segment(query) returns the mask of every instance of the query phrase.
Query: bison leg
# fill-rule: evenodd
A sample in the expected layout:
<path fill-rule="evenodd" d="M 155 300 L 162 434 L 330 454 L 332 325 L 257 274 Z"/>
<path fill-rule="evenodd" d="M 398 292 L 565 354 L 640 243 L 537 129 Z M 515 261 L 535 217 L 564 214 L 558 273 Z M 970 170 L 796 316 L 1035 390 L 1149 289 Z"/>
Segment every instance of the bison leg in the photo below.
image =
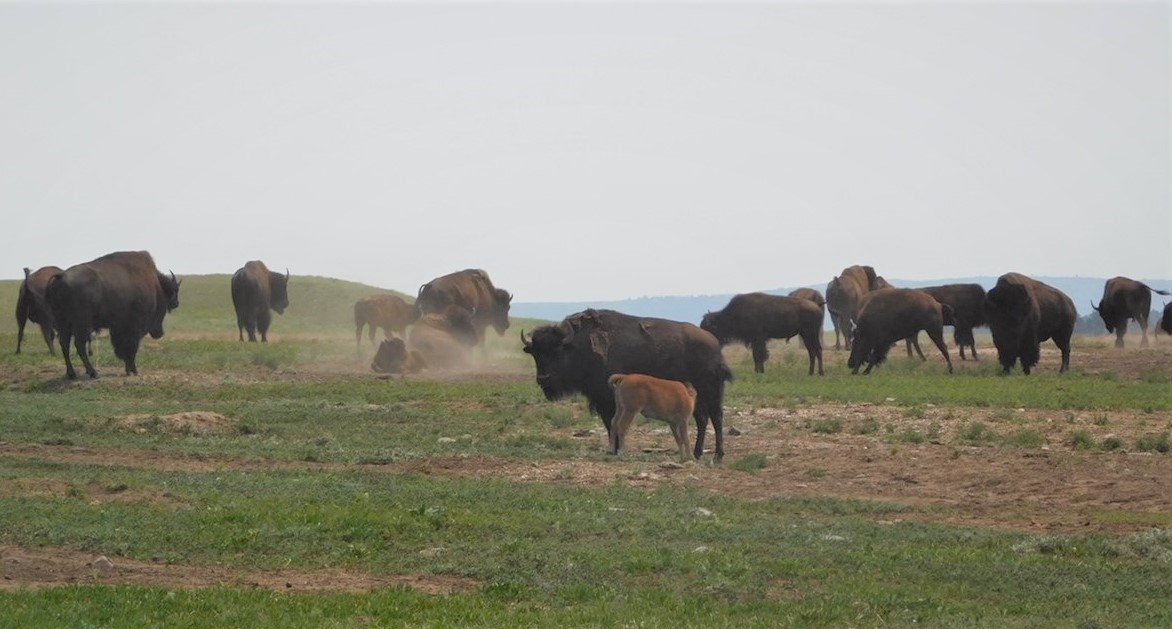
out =
<path fill-rule="evenodd" d="M 629 408 L 620 403 L 612 420 L 609 437 L 609 441 L 611 453 L 617 455 L 622 448 L 623 442 L 627 432 L 635 416 L 639 411 L 639 409 Z"/>
<path fill-rule="evenodd" d="M 1124 337 L 1126 332 L 1127 326 L 1127 321 L 1125 318 L 1123 325 L 1116 327 L 1116 338 L 1114 346 L 1117 348 L 1124 348 Z"/>
<path fill-rule="evenodd" d="M 271 315 L 267 309 L 257 313 L 256 322 L 256 326 L 260 334 L 262 344 L 263 343 L 267 343 L 267 332 L 271 323 Z M 250 338 L 250 340 L 254 340 L 254 338 Z"/>
<path fill-rule="evenodd" d="M 97 373 L 90 360 L 88 350 L 89 339 L 87 334 L 79 334 L 74 337 L 74 346 L 85 367 L 87 375 L 91 378 L 97 378 Z M 67 358 L 67 373 L 73 369 L 69 363 Z M 70 377 L 75 378 L 76 374 Z"/>
<path fill-rule="evenodd" d="M 754 363 L 756 373 L 764 373 L 764 366 L 769 355 L 765 338 L 752 341 L 751 346 L 752 356 Z"/>
<path fill-rule="evenodd" d="M 688 456 L 687 429 L 688 417 L 686 416 L 679 416 L 670 421 L 670 427 L 677 446 L 680 459 L 684 459 Z"/>
<path fill-rule="evenodd" d="M 821 343 L 820 334 L 821 330 L 818 330 L 818 335 L 803 335 L 801 338 L 808 354 L 809 366 L 808 375 L 813 375 L 816 361 L 819 375 L 824 375 L 823 368 Z"/>
<path fill-rule="evenodd" d="M 942 328 L 925 331 L 944 357 L 948 368 L 948 373 L 953 373 L 953 368 L 947 348 L 943 338 L 943 331 Z"/>
<path fill-rule="evenodd" d="M 58 339 L 66 365 L 66 377 L 71 380 L 75 380 L 77 376 L 76 372 L 72 363 L 70 352 L 70 345 L 72 338 L 71 331 L 65 330 L 58 335 Z"/>
<path fill-rule="evenodd" d="M 914 349 L 916 353 L 922 361 L 927 361 L 918 342 L 918 333 L 906 339 L 907 353 L 910 359 L 912 356 L 912 350 Z"/>
<path fill-rule="evenodd" d="M 54 340 L 55 332 L 52 326 L 42 324 L 41 327 L 42 334 L 51 355 L 55 355 L 55 350 L 53 342 Z"/>

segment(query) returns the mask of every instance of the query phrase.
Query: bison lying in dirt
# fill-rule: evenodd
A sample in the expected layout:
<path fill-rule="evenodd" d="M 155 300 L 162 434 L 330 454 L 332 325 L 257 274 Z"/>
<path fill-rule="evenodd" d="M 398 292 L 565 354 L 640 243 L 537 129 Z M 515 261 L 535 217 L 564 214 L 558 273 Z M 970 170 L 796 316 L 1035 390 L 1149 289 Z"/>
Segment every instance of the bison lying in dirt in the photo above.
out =
<path fill-rule="evenodd" d="M 816 362 L 819 375 L 823 374 L 822 350 L 821 339 L 823 323 L 823 310 L 810 300 L 793 297 L 771 295 L 759 292 L 735 295 L 723 310 L 706 313 L 699 327 L 713 334 L 722 345 L 735 341 L 743 342 L 751 348 L 756 373 L 763 373 L 768 354 L 767 341 L 773 338 L 788 339 L 799 335 L 807 351 L 809 360 L 809 374 L 813 375 Z"/>
<path fill-rule="evenodd" d="M 611 421 L 615 414 L 615 400 L 607 379 L 615 373 L 641 373 L 667 379 L 691 383 L 697 392 L 693 416 L 698 430 L 693 455 L 697 460 L 702 454 L 706 428 L 710 419 L 716 435 L 715 461 L 723 459 L 723 403 L 724 383 L 733 377 L 724 360 L 719 343 L 714 336 L 694 325 L 661 319 L 636 317 L 610 310 L 589 309 L 569 316 L 557 325 L 542 326 L 534 330 L 530 339 L 521 334 L 524 349 L 535 361 L 537 383 L 550 401 L 580 393 L 586 397 L 591 412 L 601 416 L 609 436 L 613 429 Z"/>
<path fill-rule="evenodd" d="M 1069 368 L 1070 342 L 1078 312 L 1071 299 L 1064 293 L 1048 285 L 1018 273 L 1008 273 L 1001 276 L 994 287 L 988 291 L 985 302 L 986 316 L 1004 373 L 1008 373 L 1019 359 L 1025 374 L 1029 374 L 1040 358 L 1040 343 L 1052 338 L 1062 353 L 1060 372 L 1064 372 Z"/>
<path fill-rule="evenodd" d="M 377 373 L 389 374 L 404 373 L 415 373 L 426 368 L 427 364 L 422 355 L 417 350 L 408 350 L 403 340 L 399 338 L 393 337 L 383 340 L 380 344 L 371 364 L 371 369 Z"/>
<path fill-rule="evenodd" d="M 448 369 L 459 369 L 467 367 L 471 360 L 471 348 L 477 344 L 479 338 L 472 314 L 467 310 L 459 306 L 449 305 L 440 312 L 435 312 L 423 315 L 411 328 L 408 334 L 406 345 L 407 350 L 417 352 L 429 367 Z"/>
<path fill-rule="evenodd" d="M 913 289 L 888 288 L 870 292 L 862 299 L 854 333 L 853 346 L 847 363 L 855 375 L 863 364 L 868 363 L 864 373 L 868 375 L 874 366 L 884 361 L 890 348 L 895 342 L 914 336 L 921 330 L 925 331 L 943 355 L 950 374 L 952 366 L 943 338 L 943 329 L 946 307 L 926 293 Z"/>
<path fill-rule="evenodd" d="M 661 379 L 641 374 L 614 374 L 607 380 L 614 393 L 616 411 L 611 423 L 610 445 L 612 453 L 617 455 L 622 448 L 623 442 L 635 416 L 640 413 L 647 417 L 668 422 L 681 458 L 688 457 L 687 430 L 688 420 L 694 412 L 697 392 L 690 383 Z"/>

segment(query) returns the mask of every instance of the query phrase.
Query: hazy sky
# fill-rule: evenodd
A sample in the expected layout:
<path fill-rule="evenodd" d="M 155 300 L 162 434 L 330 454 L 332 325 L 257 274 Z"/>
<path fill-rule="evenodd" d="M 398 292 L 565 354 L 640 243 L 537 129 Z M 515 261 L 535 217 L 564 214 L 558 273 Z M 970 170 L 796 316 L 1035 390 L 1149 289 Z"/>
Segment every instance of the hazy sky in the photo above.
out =
<path fill-rule="evenodd" d="M 176 274 L 229 273 L 256 257 L 291 273 L 338 277 L 409 292 L 436 275 L 481 266 L 520 302 L 740 292 L 827 281 L 846 265 L 867 262 L 888 278 L 923 279 L 1022 272 L 1037 275 L 1172 277 L 1172 76 L 1170 3 L 793 2 L 665 4 L 553 3 L 61 4 L 0 4 L 0 277 L 19 278 L 23 266 L 72 265 L 118 249 L 146 249 Z"/>

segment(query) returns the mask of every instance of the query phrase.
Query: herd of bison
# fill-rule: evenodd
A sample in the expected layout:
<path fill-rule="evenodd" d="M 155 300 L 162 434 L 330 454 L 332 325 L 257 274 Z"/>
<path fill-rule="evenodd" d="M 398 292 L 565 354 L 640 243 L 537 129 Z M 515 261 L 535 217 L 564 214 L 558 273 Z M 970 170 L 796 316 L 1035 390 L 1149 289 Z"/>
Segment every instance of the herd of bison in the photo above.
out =
<path fill-rule="evenodd" d="M 537 383 L 549 401 L 580 393 L 606 426 L 612 451 L 618 451 L 630 419 L 638 412 L 668 421 L 683 454 L 688 414 L 697 428 L 693 457 L 700 458 L 709 421 L 714 425 L 716 461 L 723 457 L 723 391 L 732 375 L 720 348 L 736 341 L 749 346 L 757 372 L 764 371 L 768 340 L 799 337 L 809 356 L 809 374 L 822 373 L 822 334 L 824 313 L 829 312 L 835 333 L 835 348 L 848 350 L 851 373 L 869 373 L 898 341 L 907 341 L 909 355 L 921 330 L 926 333 L 953 371 L 942 328 L 951 325 L 962 361 L 967 348 L 976 360 L 973 328 L 988 325 L 1004 373 L 1019 364 L 1026 375 L 1039 362 L 1040 344 L 1051 339 L 1061 352 L 1061 372 L 1069 368 L 1071 339 L 1078 313 L 1070 297 L 1053 287 L 1018 273 L 1005 273 L 988 292 L 976 284 L 953 284 L 916 289 L 893 288 L 870 267 L 857 265 L 846 268 L 828 283 L 825 296 L 808 287 L 784 296 L 756 293 L 735 295 L 724 309 L 706 314 L 699 324 L 632 316 L 610 310 L 588 309 L 522 335 L 523 350 L 535 361 Z M 71 344 L 90 378 L 98 376 L 89 357 L 91 334 L 104 328 L 128 375 L 137 374 L 136 355 L 143 336 L 162 337 L 164 316 L 179 306 L 180 279 L 159 270 L 149 252 L 116 252 L 66 269 L 47 267 L 25 273 L 17 301 L 18 354 L 28 320 L 39 325 L 51 353 L 57 338 L 70 380 L 77 377 L 71 357 Z M 489 325 L 503 335 L 509 327 L 510 292 L 494 286 L 485 270 L 468 269 L 439 277 L 421 286 L 413 305 L 393 295 L 375 295 L 361 299 L 353 306 L 358 344 L 366 327 L 372 343 L 378 327 L 385 333 L 371 366 L 379 373 L 410 373 L 426 368 L 453 368 L 465 363 L 472 348 L 482 344 Z M 231 291 L 240 340 L 267 342 L 272 310 L 280 314 L 289 306 L 289 273 L 271 272 L 262 261 L 249 261 L 231 277 Z M 1140 324 L 1145 346 L 1152 293 L 1169 294 L 1128 278 L 1116 277 L 1108 281 L 1096 310 L 1121 348 L 1129 319 Z M 1159 327 L 1172 334 L 1172 306 L 1165 306 Z M 641 378 L 614 378 L 615 374 L 642 374 Z"/>

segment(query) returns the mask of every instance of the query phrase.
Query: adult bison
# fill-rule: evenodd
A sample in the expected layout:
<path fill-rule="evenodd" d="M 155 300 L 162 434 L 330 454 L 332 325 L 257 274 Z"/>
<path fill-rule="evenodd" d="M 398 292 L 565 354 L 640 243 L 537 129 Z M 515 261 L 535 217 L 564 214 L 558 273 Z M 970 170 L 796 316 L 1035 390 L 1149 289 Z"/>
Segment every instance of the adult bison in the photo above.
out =
<path fill-rule="evenodd" d="M 825 308 L 826 302 L 824 296 L 818 290 L 811 288 L 799 288 L 789 292 L 787 296 L 801 299 L 805 299 L 814 303 L 821 308 Z"/>
<path fill-rule="evenodd" d="M 874 366 L 884 361 L 891 346 L 897 341 L 915 336 L 921 330 L 925 331 L 943 355 L 950 374 L 952 366 L 943 337 L 943 325 L 948 306 L 942 305 L 926 293 L 913 289 L 886 288 L 868 293 L 861 301 L 854 334 L 854 343 L 847 364 L 855 375 L 864 363 L 868 364 L 863 374 L 869 374 Z"/>
<path fill-rule="evenodd" d="M 1051 338 L 1061 351 L 1061 373 L 1069 369 L 1070 343 L 1077 315 L 1074 304 L 1066 294 L 1046 284 L 1018 273 L 1011 272 L 1001 276 L 994 287 L 988 291 L 984 304 L 986 316 L 1004 373 L 1008 373 L 1019 359 L 1024 373 L 1028 375 L 1039 360 L 1041 342 Z"/>
<path fill-rule="evenodd" d="M 32 273 L 28 267 L 24 268 L 25 279 L 20 284 L 15 314 L 18 328 L 16 353 L 20 355 L 26 322 L 30 321 L 39 325 L 42 335 L 51 354 L 55 354 L 53 343 L 55 334 L 52 316 L 45 299 L 45 289 L 50 277 L 63 272 L 61 268 L 54 266 L 44 266 Z"/>
<path fill-rule="evenodd" d="M 877 283 L 878 276 L 872 266 L 853 265 L 844 269 L 828 283 L 826 294 L 826 308 L 830 315 L 835 334 L 835 350 L 840 350 L 844 344 L 847 351 L 852 350 L 852 326 L 858 311 L 859 302 L 866 293 L 879 287 Z M 840 343 L 840 333 L 844 342 Z"/>
<path fill-rule="evenodd" d="M 407 338 L 406 347 L 409 352 L 417 352 L 427 366 L 451 369 L 465 368 L 471 360 L 470 349 L 478 343 L 479 338 L 472 313 L 459 306 L 449 305 L 440 312 L 429 313 L 419 318 L 411 328 Z"/>
<path fill-rule="evenodd" d="M 159 272 L 150 254 L 145 251 L 112 253 L 87 263 L 76 265 L 51 277 L 45 291 L 66 366 L 66 376 L 71 379 L 77 378 L 71 359 L 69 346 L 72 339 L 89 377 L 98 377 L 87 352 L 92 332 L 101 329 L 109 329 L 111 342 L 116 356 L 124 362 L 126 375 L 137 374 L 136 357 L 142 337 L 148 333 L 155 339 L 164 336 L 163 321 L 166 314 L 178 307 L 179 279 Z"/>
<path fill-rule="evenodd" d="M 369 325 L 369 340 L 373 346 L 377 327 L 384 330 L 384 338 L 389 338 L 394 331 L 401 337 L 405 335 L 407 327 L 419 318 L 419 311 L 398 296 L 387 294 L 377 294 L 361 298 L 354 305 L 354 320 L 356 327 L 356 345 L 360 345 L 363 328 Z"/>
<path fill-rule="evenodd" d="M 236 271 L 231 280 L 231 294 L 238 324 L 239 340 L 244 342 L 244 331 L 248 330 L 248 342 L 257 342 L 256 333 L 260 332 L 262 342 L 267 343 L 267 332 L 271 323 L 270 309 L 281 315 L 289 305 L 288 290 L 289 272 L 283 275 L 271 272 L 261 260 L 248 261 L 242 268 Z"/>
<path fill-rule="evenodd" d="M 610 310 L 588 310 L 567 316 L 560 324 L 535 328 L 530 339 L 521 334 L 524 349 L 535 361 L 537 383 L 551 402 L 578 392 L 586 397 L 590 411 L 601 416 L 610 437 L 615 409 L 614 395 L 608 384 L 608 377 L 617 373 L 639 373 L 692 384 L 698 393 L 693 415 L 698 430 L 693 456 L 698 459 L 702 454 L 707 423 L 711 420 L 716 436 L 715 461 L 723 459 L 723 401 L 724 383 L 733 377 L 722 356 L 719 342 L 714 336 L 692 324 L 653 318 L 636 317 Z"/>
<path fill-rule="evenodd" d="M 1141 346 L 1148 346 L 1147 328 L 1151 305 L 1151 292 L 1169 296 L 1169 292 L 1152 288 L 1141 282 L 1128 278 L 1119 276 L 1108 280 L 1105 284 L 1103 295 L 1097 307 L 1092 304 L 1092 308 L 1100 315 L 1108 332 L 1114 332 L 1116 336 L 1115 347 L 1124 348 L 1124 336 L 1127 330 L 1128 319 L 1133 319 L 1139 324 L 1142 335 Z"/>
<path fill-rule="evenodd" d="M 970 348 L 973 361 L 978 359 L 973 328 L 986 325 L 984 304 L 986 292 L 981 285 L 973 283 L 961 283 L 924 287 L 917 289 L 927 293 L 939 302 L 950 307 L 952 312 L 952 321 L 945 320 L 945 325 L 954 325 L 954 340 L 958 348 L 961 360 L 966 360 L 965 347 Z"/>
<path fill-rule="evenodd" d="M 436 278 L 420 287 L 415 304 L 416 308 L 421 315 L 442 311 L 446 306 L 453 305 L 461 307 L 472 313 L 474 325 L 477 332 L 478 344 L 483 344 L 485 329 L 490 325 L 502 336 L 509 327 L 508 315 L 512 297 L 506 290 L 495 287 L 485 270 L 476 269 L 466 269 Z"/>
<path fill-rule="evenodd" d="M 1158 328 L 1167 334 L 1172 335 L 1172 304 L 1165 304 L 1161 317 L 1157 324 Z"/>
<path fill-rule="evenodd" d="M 700 327 L 714 335 L 722 345 L 738 341 L 751 348 L 756 373 L 763 373 L 768 354 L 767 341 L 774 338 L 788 339 L 799 335 L 808 353 L 809 365 L 809 375 L 813 375 L 816 361 L 819 375 L 823 375 L 821 336 L 824 316 L 821 308 L 810 300 L 786 296 L 778 296 L 758 292 L 735 295 L 724 309 L 704 315 Z"/>

